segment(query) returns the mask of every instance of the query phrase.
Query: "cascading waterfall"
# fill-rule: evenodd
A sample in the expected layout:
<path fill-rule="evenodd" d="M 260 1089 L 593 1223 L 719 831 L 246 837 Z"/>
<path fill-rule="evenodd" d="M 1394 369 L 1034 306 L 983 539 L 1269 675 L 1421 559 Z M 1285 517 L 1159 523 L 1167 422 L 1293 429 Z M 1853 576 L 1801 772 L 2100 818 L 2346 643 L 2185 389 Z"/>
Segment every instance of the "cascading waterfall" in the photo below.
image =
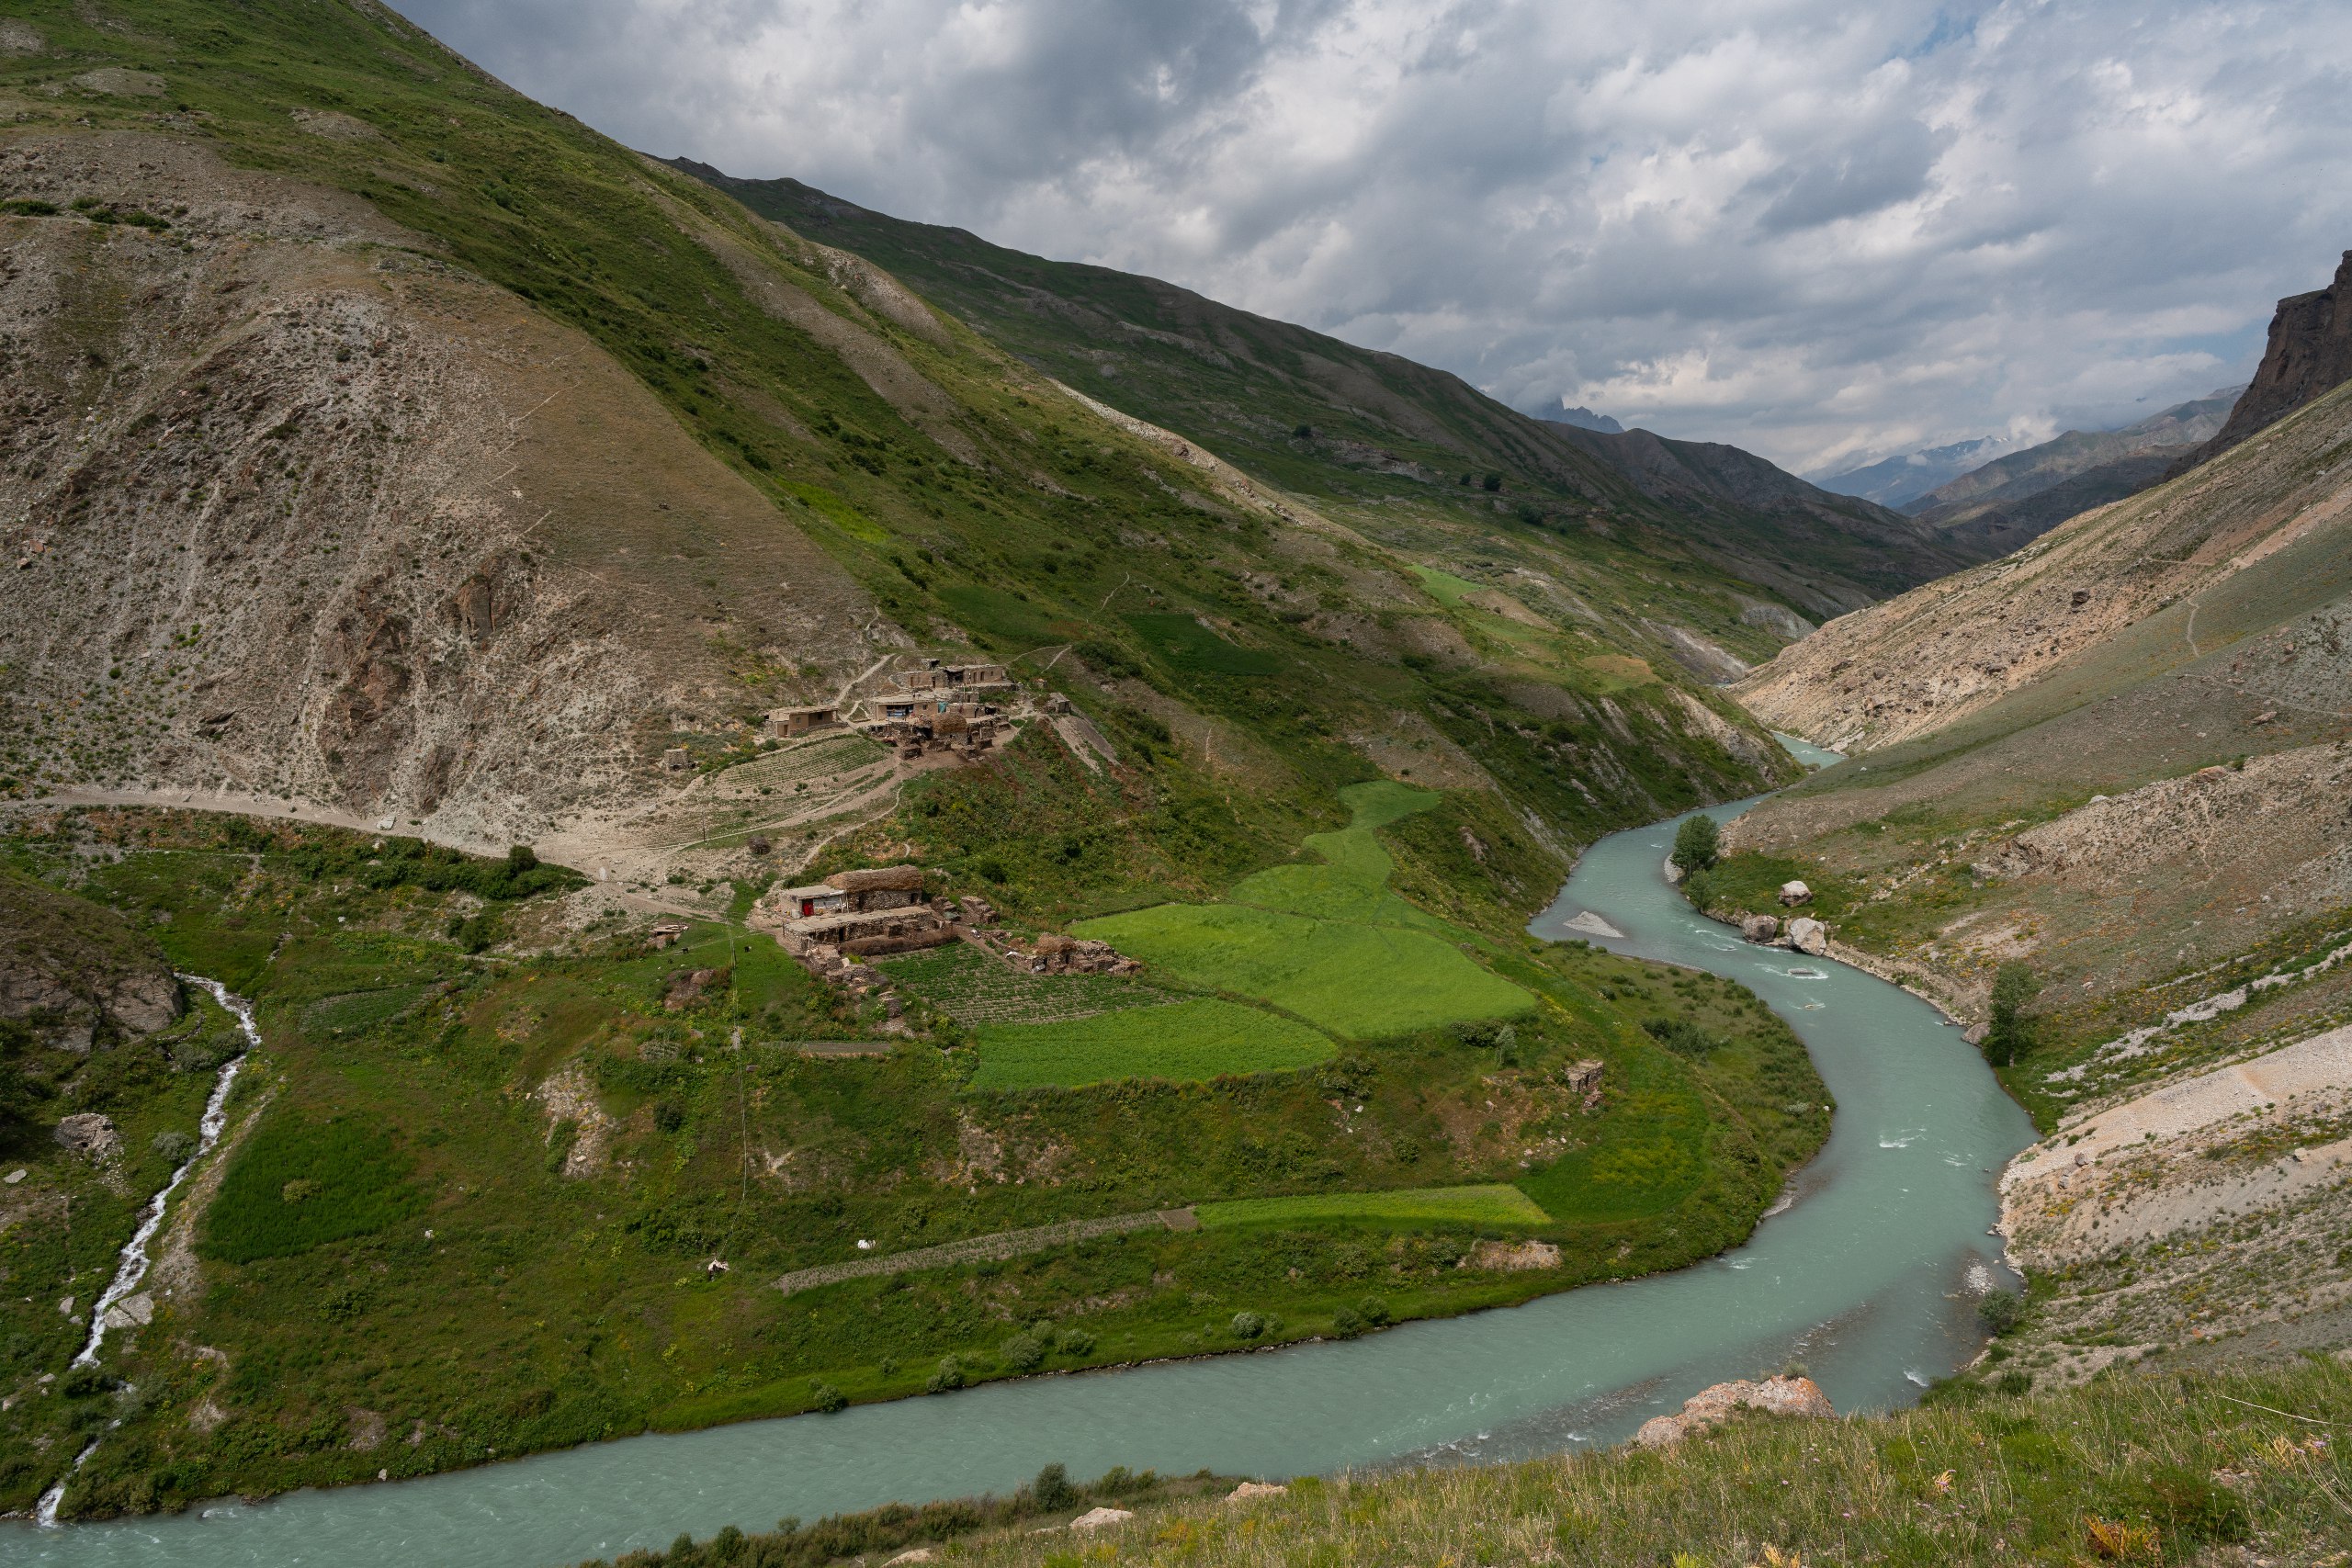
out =
<path fill-rule="evenodd" d="M 198 1146 L 151 1200 L 138 1229 L 120 1251 L 117 1272 L 92 1309 L 88 1339 L 70 1365 L 76 1367 L 96 1365 L 115 1308 L 137 1291 L 152 1264 L 148 1247 L 160 1228 L 172 1193 L 216 1145 L 226 1125 L 228 1098 L 245 1056 L 260 1043 L 251 1004 L 229 992 L 219 981 L 182 973 L 177 978 L 204 989 L 236 1020 L 246 1046 L 222 1066 L 200 1121 Z M 35 1518 L 42 1527 L 54 1527 L 67 1483 L 62 1479 L 40 1499 Z M 78 1471 L 99 1445 L 95 1438 L 76 1458 L 73 1470 Z"/>

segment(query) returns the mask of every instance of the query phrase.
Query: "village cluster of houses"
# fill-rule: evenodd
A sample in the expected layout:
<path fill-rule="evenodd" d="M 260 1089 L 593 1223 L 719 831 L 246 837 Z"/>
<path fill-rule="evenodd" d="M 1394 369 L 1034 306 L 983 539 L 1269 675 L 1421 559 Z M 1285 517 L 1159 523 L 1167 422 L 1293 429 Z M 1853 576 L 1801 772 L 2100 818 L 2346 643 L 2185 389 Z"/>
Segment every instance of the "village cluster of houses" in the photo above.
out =
<path fill-rule="evenodd" d="M 968 756 L 992 748 L 1009 727 L 1012 717 L 1003 705 L 981 694 L 1012 693 L 1015 684 L 1001 663 L 946 664 L 936 659 L 926 659 L 920 669 L 899 672 L 892 678 L 899 689 L 862 705 L 866 716 L 857 727 L 909 761 L 933 750 L 949 750 Z M 846 711 L 829 705 L 780 709 L 769 716 L 770 734 L 778 739 L 788 739 L 850 723 Z"/>

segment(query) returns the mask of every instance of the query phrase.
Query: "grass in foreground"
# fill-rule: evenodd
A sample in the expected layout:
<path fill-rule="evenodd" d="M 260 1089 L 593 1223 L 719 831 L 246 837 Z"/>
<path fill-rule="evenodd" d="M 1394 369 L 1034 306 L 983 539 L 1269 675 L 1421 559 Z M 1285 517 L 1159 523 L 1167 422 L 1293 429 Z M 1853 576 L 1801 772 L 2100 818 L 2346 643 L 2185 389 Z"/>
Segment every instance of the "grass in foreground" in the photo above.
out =
<path fill-rule="evenodd" d="M 1289 1019 L 1221 999 L 1201 998 L 1168 1006 L 1130 1009 L 1078 1020 L 1044 1024 L 984 1026 L 978 1032 L 979 1069 L 972 1080 L 976 1089 L 1011 1089 L 1055 1086 L 1071 1088 L 1125 1078 L 1159 1078 L 1175 1082 L 1205 1082 L 1220 1077 L 1289 1070 L 1328 1060 L 1335 1052 L 1329 1039 Z"/>
<path fill-rule="evenodd" d="M 1481 1225 L 1544 1225 L 1552 1216 L 1517 1188 L 1498 1184 L 1360 1193 L 1338 1193 L 1230 1201 L 1196 1205 L 1195 1213 L 1204 1227 L 1343 1222 L 1423 1224 L 1451 1221 Z"/>
<path fill-rule="evenodd" d="M 1954 1400 L 1878 1418 L 1820 1420 L 1748 1416 L 1673 1450 L 1586 1452 L 1515 1464 L 1293 1482 L 1287 1495 L 1240 1504 L 1211 1499 L 1137 1511 L 1135 1519 L 1080 1539 L 1028 1525 L 958 1542 L 947 1554 L 971 1568 L 1100 1568 L 1112 1564 L 1182 1562 L 1190 1568 L 1294 1568 L 1355 1563 L 1670 1565 L 1674 1568 L 1829 1568 L 1830 1564 L 1971 1565 L 2256 1562 L 2335 1568 L 2352 1562 L 2352 1467 L 2343 1432 L 2352 1426 L 2352 1373 L 2333 1361 L 2256 1377 L 2118 1377 L 2059 1397 Z M 623 1557 L 625 1568 L 682 1568 L 718 1562 L 754 1568 L 813 1562 L 785 1536 L 756 1536 Z"/>

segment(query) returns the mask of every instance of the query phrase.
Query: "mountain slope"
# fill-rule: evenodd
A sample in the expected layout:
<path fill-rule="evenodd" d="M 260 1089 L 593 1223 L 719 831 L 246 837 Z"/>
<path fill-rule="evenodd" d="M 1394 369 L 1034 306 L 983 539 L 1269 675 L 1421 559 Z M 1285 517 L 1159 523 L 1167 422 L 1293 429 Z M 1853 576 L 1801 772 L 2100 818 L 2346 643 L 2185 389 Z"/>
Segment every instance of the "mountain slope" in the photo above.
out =
<path fill-rule="evenodd" d="M 1500 479 L 1510 510 L 1576 533 L 1596 528 L 1639 545 L 1690 547 L 1723 570 L 1772 589 L 1815 615 L 1853 607 L 1962 563 L 1926 533 L 1871 503 L 1830 497 L 1784 474 L 1774 484 L 1725 486 L 1666 476 L 1653 437 L 1635 432 L 1625 446 L 1579 440 L 1589 432 L 1519 414 L 1445 373 L 1229 307 L 1156 279 L 1025 255 L 957 230 L 891 219 L 790 179 L 744 180 L 683 158 L 675 163 L 767 216 L 882 265 L 1016 355 L 1123 411 L 1210 446 L 1259 479 L 1332 502 L 1407 501 L 1484 510 L 1487 474 Z M 1741 453 L 1742 468 L 1768 468 L 1762 460 Z"/>
<path fill-rule="evenodd" d="M 1792 876 L 1805 879 L 1844 953 L 1988 1023 L 1996 976 L 2040 988 L 2021 1024 L 1984 1035 L 2002 1077 L 2051 1136 L 2013 1165 L 2003 1185 L 2005 1230 L 2020 1262 L 2046 1276 L 2021 1353 L 2042 1377 L 2070 1382 L 2141 1355 L 2245 1334 L 2324 1348 L 2352 1337 L 2352 1255 L 2324 1241 L 2352 1224 L 2352 1186 L 2341 1181 L 2345 1055 L 2352 1044 L 2352 486 L 2340 459 L 2352 442 L 2352 385 L 2341 386 L 2179 478 L 2070 520 L 2016 554 L 1829 625 L 1740 684 L 1741 698 L 1767 721 L 1859 754 L 1742 818 L 1722 878 L 1742 893 L 1714 902 L 1734 916 Z"/>
<path fill-rule="evenodd" d="M 1605 457 L 1645 495 L 1710 526 L 1713 558 L 1749 581 L 1767 585 L 1801 604 L 1821 605 L 1837 581 L 1851 581 L 1882 592 L 1890 590 L 1912 570 L 1951 570 L 1978 558 L 1925 535 L 1927 531 L 1888 509 L 1826 492 L 1746 450 L 1724 444 L 1676 441 L 1639 429 L 1613 434 L 1555 423 L 1566 438 Z M 1901 571 L 1889 569 L 1891 558 L 1905 562 Z"/>
<path fill-rule="evenodd" d="M 2133 493 L 2165 476 L 2177 458 L 2220 431 L 2242 389 L 2227 389 L 2168 409 L 2132 425 L 2109 432 L 2069 431 L 2045 443 L 1985 463 L 1917 498 L 1903 510 L 1952 536 L 1982 539 L 2002 552 L 2018 547 L 2066 517 Z"/>

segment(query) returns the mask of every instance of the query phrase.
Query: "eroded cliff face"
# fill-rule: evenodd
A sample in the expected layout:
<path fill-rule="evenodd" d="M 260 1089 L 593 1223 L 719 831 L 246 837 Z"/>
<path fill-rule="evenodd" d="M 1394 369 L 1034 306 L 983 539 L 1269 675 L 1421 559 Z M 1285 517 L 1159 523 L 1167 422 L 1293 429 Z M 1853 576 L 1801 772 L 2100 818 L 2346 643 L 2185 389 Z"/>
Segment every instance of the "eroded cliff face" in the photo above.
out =
<path fill-rule="evenodd" d="M 2221 454 L 2352 379 L 2352 251 L 2346 251 L 2332 283 L 2325 288 L 2280 299 L 2274 314 L 2264 357 L 2253 379 L 2215 436 L 2176 462 L 2166 475 L 2174 478 Z"/>
<path fill-rule="evenodd" d="M 749 485 L 692 441 L 646 389 L 584 337 L 435 259 L 432 247 L 350 196 L 224 165 L 200 145 L 170 137 L 39 131 L 0 145 L 0 175 L 12 195 L 49 202 L 58 213 L 0 218 L 0 514 L 12 613 L 0 622 L 0 721 L 17 757 L 54 785 L 155 784 L 295 795 L 487 843 L 532 839 L 569 814 L 648 791 L 671 734 L 719 724 L 743 699 L 729 658 L 786 660 L 814 692 L 888 632 L 852 580 Z M 168 230 L 87 220 L 76 198 L 166 217 Z"/>

